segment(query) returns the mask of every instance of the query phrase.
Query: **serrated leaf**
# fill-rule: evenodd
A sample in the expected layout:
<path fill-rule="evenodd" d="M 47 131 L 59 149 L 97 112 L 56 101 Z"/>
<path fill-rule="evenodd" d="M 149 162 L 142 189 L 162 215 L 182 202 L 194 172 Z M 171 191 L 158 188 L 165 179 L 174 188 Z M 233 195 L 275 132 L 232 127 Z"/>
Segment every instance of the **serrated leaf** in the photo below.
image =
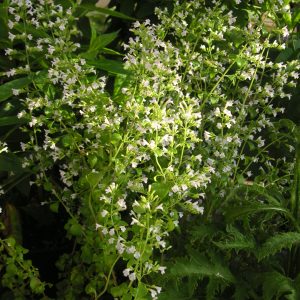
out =
<path fill-rule="evenodd" d="M 191 237 L 196 240 L 201 240 L 208 236 L 211 237 L 212 237 L 218 233 L 219 233 L 218 229 L 215 225 L 211 224 L 202 224 L 192 228 L 190 231 Z"/>
<path fill-rule="evenodd" d="M 288 210 L 280 206 L 274 206 L 266 204 L 256 203 L 249 203 L 247 204 L 242 206 L 238 206 L 228 207 L 224 210 L 224 214 L 228 222 L 230 223 L 236 219 L 249 215 L 254 214 L 261 212 L 272 212 L 286 215 L 288 218 L 293 219 L 293 218 Z"/>
<path fill-rule="evenodd" d="M 28 77 L 24 77 L 22 78 L 16 79 L 9 82 L 5 83 L 0 86 L 0 102 L 6 100 L 13 95 L 12 89 L 20 89 L 26 87 L 31 81 L 32 80 Z"/>
<path fill-rule="evenodd" d="M 218 278 L 210 278 L 208 283 L 206 287 L 206 299 L 209 300 L 215 300 L 218 293 L 219 294 L 220 292 L 220 295 L 229 284 Z"/>
<path fill-rule="evenodd" d="M 263 282 L 263 300 L 281 299 L 280 297 L 284 295 L 285 295 L 285 299 L 296 300 L 295 295 L 296 292 L 293 286 L 293 283 L 291 279 L 275 271 L 273 272 L 267 272 L 261 275 L 260 278 L 261 282 Z"/>
<path fill-rule="evenodd" d="M 178 260 L 174 266 L 170 270 L 172 275 L 181 277 L 190 276 L 197 276 L 200 278 L 207 276 L 208 277 L 213 277 L 228 281 L 229 282 L 233 282 L 234 278 L 229 269 L 224 266 L 217 261 L 211 262 L 207 257 L 200 253 L 193 251 L 193 253 L 190 253 L 191 259 L 184 258 Z"/>
<path fill-rule="evenodd" d="M 256 255 L 259 261 L 267 257 L 275 254 L 279 252 L 283 249 L 286 248 L 291 249 L 292 246 L 300 243 L 300 233 L 294 232 L 284 232 L 286 233 L 281 233 L 274 236 L 268 239 L 257 252 Z"/>
<path fill-rule="evenodd" d="M 226 229 L 226 230 L 228 234 L 223 238 L 226 240 L 219 242 L 213 242 L 216 246 L 220 248 L 220 249 L 227 250 L 233 249 L 237 251 L 244 249 L 251 249 L 255 248 L 255 243 L 252 237 L 246 236 L 241 233 L 238 229 L 232 226 L 228 225 Z"/>

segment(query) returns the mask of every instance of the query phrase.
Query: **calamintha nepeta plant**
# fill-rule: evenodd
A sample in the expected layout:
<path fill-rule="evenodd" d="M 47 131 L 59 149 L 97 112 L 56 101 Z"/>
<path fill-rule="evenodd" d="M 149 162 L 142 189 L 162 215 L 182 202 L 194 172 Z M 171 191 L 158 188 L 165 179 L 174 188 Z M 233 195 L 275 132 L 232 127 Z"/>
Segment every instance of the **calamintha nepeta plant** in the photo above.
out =
<path fill-rule="evenodd" d="M 17 116 L 28 119 L 28 126 L 24 129 L 31 139 L 20 146 L 25 156 L 22 166 L 33 169 L 35 176 L 34 182 L 48 191 L 52 204 L 59 202 L 71 216 L 65 228 L 76 241 L 74 252 L 61 257 L 58 266 L 62 272 L 58 296 L 62 299 L 72 299 L 88 295 L 96 300 L 108 293 L 118 299 L 145 299 L 149 293 L 156 300 L 161 289 L 152 274 L 165 272 L 165 266 L 160 261 L 160 255 L 170 248 L 169 233 L 178 227 L 182 215 L 203 214 L 209 219 L 226 193 L 239 180 L 261 178 L 260 184 L 268 184 L 279 173 L 267 151 L 270 145 L 285 142 L 277 133 L 272 119 L 284 111 L 282 103 L 290 97 L 287 87 L 296 85 L 298 62 L 274 63 L 268 58 L 271 51 L 285 47 L 282 43 L 263 34 L 259 18 L 243 29 L 235 25 L 236 17 L 226 6 L 216 2 L 205 6 L 203 0 L 180 3 L 175 1 L 173 11 L 157 10 L 159 22 L 156 26 L 147 20 L 143 23 L 135 22 L 133 30 L 134 36 L 125 47 L 127 51 L 125 65 L 131 73 L 128 81 L 119 94 L 111 96 L 105 89 L 107 79 L 101 76 L 79 55 L 80 45 L 73 41 L 78 33 L 72 12 L 77 6 L 66 9 L 52 1 L 10 1 L 9 24 L 12 47 L 6 50 L 7 57 L 19 60 L 19 66 L 7 72 L 8 78 L 25 74 L 33 78 L 33 84 L 20 90 L 13 90 L 13 94 L 24 102 L 24 109 Z M 282 158 L 275 163 L 285 163 L 288 174 L 293 165 Z M 260 174 L 252 174 L 252 167 L 259 164 Z"/>

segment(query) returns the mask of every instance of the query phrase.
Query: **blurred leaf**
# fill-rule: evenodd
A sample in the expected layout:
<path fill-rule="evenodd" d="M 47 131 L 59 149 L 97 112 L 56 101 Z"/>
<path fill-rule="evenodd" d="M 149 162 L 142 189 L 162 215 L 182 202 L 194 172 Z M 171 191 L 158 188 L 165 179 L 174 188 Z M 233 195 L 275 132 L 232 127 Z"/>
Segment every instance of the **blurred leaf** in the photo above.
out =
<path fill-rule="evenodd" d="M 20 89 L 26 87 L 31 81 L 32 80 L 28 77 L 24 77 L 22 78 L 16 79 L 6 83 L 0 86 L 0 102 L 6 100 L 13 95 L 12 89 Z"/>
<path fill-rule="evenodd" d="M 8 1 L 5 0 L 3 4 L 2 2 L 0 5 L 0 39 L 6 40 L 8 35 L 8 29 L 7 25 L 8 21 L 8 12 L 7 14 Z M 1 45 L 0 48 L 1 48 L 4 46 L 1 40 L 0 45 Z"/>
<path fill-rule="evenodd" d="M 143 19 L 147 17 L 148 16 L 152 15 L 154 13 L 155 5 L 155 1 L 151 1 L 146 0 L 142 1 L 139 1 L 138 4 L 139 4 L 136 12 L 137 17 Z"/>
<path fill-rule="evenodd" d="M 23 170 L 21 163 L 21 159 L 14 154 L 10 153 L 1 153 L 0 156 L 0 171 L 15 172 L 25 171 Z"/>
<path fill-rule="evenodd" d="M 101 52 L 104 53 L 112 55 L 118 55 L 123 56 L 123 54 L 114 50 L 104 47 L 105 48 L 101 49 Z"/>
<path fill-rule="evenodd" d="M 113 10 L 111 9 L 96 7 L 95 5 L 89 4 L 83 4 L 79 6 L 79 10 L 82 12 L 79 12 L 80 16 L 82 16 L 88 13 L 88 12 L 95 11 L 114 17 L 123 19 L 128 20 L 135 20 L 135 19 L 124 14 Z"/>
<path fill-rule="evenodd" d="M 293 40 L 293 44 L 294 50 L 298 50 L 300 47 L 300 39 L 296 39 L 298 40 Z"/>
<path fill-rule="evenodd" d="M 28 22 L 26 25 L 26 32 L 27 34 L 31 34 L 35 37 L 40 38 L 49 38 L 49 36 L 46 32 L 45 30 L 40 30 L 35 28 L 34 26 L 28 25 Z M 21 33 L 25 32 L 24 31 L 24 24 L 22 23 L 18 23 L 14 26 L 14 30 L 15 29 Z"/>
<path fill-rule="evenodd" d="M 300 20 L 300 8 L 297 8 L 293 13 L 292 19 L 292 23 L 293 27 L 297 26 Z"/>
<path fill-rule="evenodd" d="M 111 33 L 103 34 L 95 38 L 92 42 L 89 48 L 89 51 L 98 51 L 98 50 L 103 48 L 109 44 L 113 41 L 118 37 L 119 30 Z"/>
<path fill-rule="evenodd" d="M 296 232 L 286 232 L 278 234 L 277 234 L 269 238 L 255 254 L 259 261 L 269 256 L 274 255 L 277 253 L 279 253 L 282 249 L 286 248 L 290 250 L 291 249 L 293 245 L 298 244 L 300 243 L 300 233 Z"/>
<path fill-rule="evenodd" d="M 114 90 L 113 95 L 115 96 L 119 96 L 117 95 L 121 94 L 121 90 L 126 84 L 128 80 L 129 82 L 129 76 L 121 74 L 117 74 L 115 78 L 114 85 Z"/>
<path fill-rule="evenodd" d="M 156 182 L 152 184 L 152 187 L 156 194 L 161 200 L 165 198 L 168 194 L 169 193 L 171 188 L 173 184 L 169 182 L 163 183 L 165 182 Z"/>
<path fill-rule="evenodd" d="M 277 57 L 275 61 L 278 63 L 279 62 L 285 62 L 291 58 L 294 53 L 294 50 L 291 48 L 287 48 L 281 52 Z"/>
<path fill-rule="evenodd" d="M 0 117 L 0 127 L 2 126 L 17 125 L 26 123 L 26 120 L 23 118 L 21 119 L 15 116 L 8 116 L 4 117 Z"/>
<path fill-rule="evenodd" d="M 6 203 L 5 208 L 5 221 L 6 235 L 14 238 L 17 243 L 21 245 L 23 240 L 22 233 L 22 229 L 21 220 L 19 212 L 15 206 L 9 203 Z"/>
<path fill-rule="evenodd" d="M 125 75 L 130 73 L 129 71 L 124 69 L 123 67 L 123 63 L 120 61 L 105 59 L 100 59 L 96 60 L 88 60 L 88 62 L 89 64 L 94 66 L 99 69 L 107 71 L 110 73 L 115 74 L 125 74 Z"/>
<path fill-rule="evenodd" d="M 262 204 L 258 202 L 259 203 L 252 203 L 246 204 L 246 202 L 243 206 L 239 206 L 229 207 L 224 209 L 224 214 L 228 222 L 230 223 L 236 219 L 238 219 L 244 216 L 254 214 L 261 212 L 271 212 L 278 213 L 286 215 L 289 219 L 293 219 L 293 218 L 290 212 L 286 209 L 282 207 L 264 204 Z"/>

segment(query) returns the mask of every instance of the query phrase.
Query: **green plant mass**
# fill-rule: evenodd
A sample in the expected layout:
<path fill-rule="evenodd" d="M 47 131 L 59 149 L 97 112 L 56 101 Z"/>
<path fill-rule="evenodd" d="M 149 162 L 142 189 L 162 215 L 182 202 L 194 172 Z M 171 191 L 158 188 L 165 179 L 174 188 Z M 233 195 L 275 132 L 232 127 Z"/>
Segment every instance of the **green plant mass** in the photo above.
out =
<path fill-rule="evenodd" d="M 300 6 L 296 1 L 284 0 L 225 1 L 127 0 L 113 1 L 3 0 L 0 7 L 0 299 L 123 300 L 279 299 L 300 300 L 300 202 L 299 45 Z"/>

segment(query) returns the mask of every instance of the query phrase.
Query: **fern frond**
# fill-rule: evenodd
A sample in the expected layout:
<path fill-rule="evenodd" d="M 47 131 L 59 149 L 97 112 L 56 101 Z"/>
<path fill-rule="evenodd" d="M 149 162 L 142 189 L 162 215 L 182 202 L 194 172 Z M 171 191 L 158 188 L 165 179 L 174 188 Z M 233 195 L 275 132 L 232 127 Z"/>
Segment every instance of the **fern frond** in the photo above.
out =
<path fill-rule="evenodd" d="M 163 292 L 158 296 L 158 300 L 171 300 L 169 299 L 176 300 L 197 300 L 197 298 L 193 296 L 189 296 L 187 292 L 187 288 L 185 284 L 183 282 L 180 286 L 180 288 L 177 288 L 172 285 L 165 288 Z"/>
<path fill-rule="evenodd" d="M 226 282 L 220 279 L 216 278 L 210 278 L 206 288 L 206 299 L 209 300 L 215 300 L 217 295 L 222 293 L 229 284 Z"/>
<path fill-rule="evenodd" d="M 237 206 L 229 207 L 224 210 L 224 214 L 228 223 L 232 223 L 233 221 L 237 219 L 241 219 L 248 215 L 251 215 L 256 214 L 262 212 L 267 212 L 265 213 L 271 212 L 275 214 L 281 214 L 285 216 L 294 222 L 294 219 L 289 210 L 279 205 L 272 205 L 260 203 L 254 203 L 246 202 L 245 204 Z"/>
<path fill-rule="evenodd" d="M 177 260 L 176 264 L 172 267 L 170 271 L 173 276 L 181 277 L 190 276 L 195 276 L 199 279 L 205 277 L 222 279 L 223 280 L 231 283 L 235 281 L 235 279 L 229 268 L 223 264 L 221 259 L 216 258 L 211 260 L 203 254 L 191 249 L 189 249 L 190 258 L 182 258 L 181 260 Z"/>
<path fill-rule="evenodd" d="M 202 241 L 204 238 L 209 237 L 211 238 L 212 236 L 216 235 L 219 231 L 217 227 L 215 225 L 211 224 L 200 224 L 202 225 L 195 226 L 191 229 L 190 233 L 192 240 Z"/>
<path fill-rule="evenodd" d="M 228 234 L 224 237 L 224 241 L 218 242 L 213 242 L 215 245 L 221 249 L 225 250 L 229 250 L 233 249 L 237 251 L 245 249 L 254 249 L 255 247 L 255 242 L 253 238 L 253 237 L 246 236 L 241 233 L 238 229 L 231 225 L 226 226 L 226 230 Z"/>
<path fill-rule="evenodd" d="M 275 298 L 278 299 L 282 296 L 284 295 L 286 300 L 287 299 L 299 299 L 297 298 L 296 297 L 296 291 L 293 285 L 293 281 L 289 278 L 275 271 L 273 272 L 267 272 L 263 274 L 262 274 L 260 278 L 263 283 L 263 299 L 266 300 L 271 300 Z"/>
<path fill-rule="evenodd" d="M 294 232 L 288 232 L 284 233 L 278 234 L 268 239 L 257 252 L 256 255 L 259 261 L 267 257 L 275 254 L 279 252 L 283 249 L 286 248 L 291 249 L 292 246 L 300 243 L 300 233 Z"/>
<path fill-rule="evenodd" d="M 294 285 L 296 292 L 296 299 L 300 299 L 300 274 L 299 272 L 297 276 L 294 280 Z"/>
<path fill-rule="evenodd" d="M 238 300 L 244 300 L 251 299 L 251 297 L 249 293 L 249 286 L 247 286 L 244 282 L 239 280 L 235 285 L 235 291 L 233 297 L 233 299 Z"/>

